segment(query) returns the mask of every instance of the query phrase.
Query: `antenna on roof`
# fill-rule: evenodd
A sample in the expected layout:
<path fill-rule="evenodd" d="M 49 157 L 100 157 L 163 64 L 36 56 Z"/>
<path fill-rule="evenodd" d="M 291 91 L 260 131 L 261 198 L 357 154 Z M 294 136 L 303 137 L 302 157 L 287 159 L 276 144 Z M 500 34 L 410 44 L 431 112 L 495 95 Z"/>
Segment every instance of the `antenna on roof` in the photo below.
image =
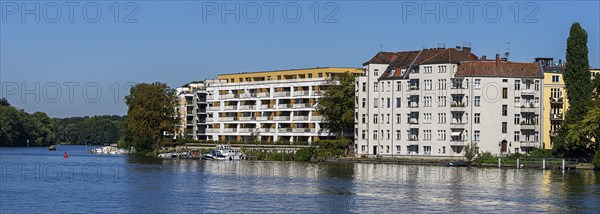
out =
<path fill-rule="evenodd" d="M 445 43 L 438 43 L 438 48 L 445 48 Z"/>
<path fill-rule="evenodd" d="M 383 50 L 383 44 L 379 43 L 381 44 L 379 44 L 380 48 L 381 53 Z"/>
<path fill-rule="evenodd" d="M 510 42 L 507 42 L 507 48 L 505 54 L 504 52 L 505 57 L 507 60 L 507 62 L 510 54 L 510 49 L 511 51 L 510 46 Z"/>

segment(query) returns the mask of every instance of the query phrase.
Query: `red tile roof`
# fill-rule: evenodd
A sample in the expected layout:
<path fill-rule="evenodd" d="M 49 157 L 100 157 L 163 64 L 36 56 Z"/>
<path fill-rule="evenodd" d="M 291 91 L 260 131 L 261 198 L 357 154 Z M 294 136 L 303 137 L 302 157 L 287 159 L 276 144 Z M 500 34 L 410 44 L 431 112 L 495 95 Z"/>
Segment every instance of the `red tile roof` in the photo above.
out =
<path fill-rule="evenodd" d="M 370 64 L 389 64 L 389 65 L 385 72 L 382 74 L 381 79 L 402 78 L 401 74 L 401 70 L 411 66 L 416 66 L 426 64 L 453 63 L 458 63 L 462 61 L 477 60 L 477 56 L 466 50 L 459 50 L 455 48 L 435 48 L 431 49 L 427 49 L 410 51 L 396 52 L 379 52 L 370 60 L 364 63 L 363 65 Z M 395 70 L 392 74 L 391 72 Z"/>
<path fill-rule="evenodd" d="M 488 61 L 465 61 L 460 63 L 457 69 L 455 76 L 458 77 L 469 77 L 473 76 L 478 77 L 498 77 L 521 78 L 543 78 L 543 71 L 539 64 L 535 62 L 529 63 L 514 62 L 510 62 L 503 60 L 490 60 Z"/>

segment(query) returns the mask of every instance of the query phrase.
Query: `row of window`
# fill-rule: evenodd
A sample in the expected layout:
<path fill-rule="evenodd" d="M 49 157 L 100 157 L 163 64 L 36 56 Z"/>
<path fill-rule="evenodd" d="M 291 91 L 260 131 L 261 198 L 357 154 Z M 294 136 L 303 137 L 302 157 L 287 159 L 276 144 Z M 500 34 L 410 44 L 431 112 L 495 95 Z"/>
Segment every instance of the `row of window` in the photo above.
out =
<path fill-rule="evenodd" d="M 530 90 L 533 84 L 533 88 L 536 92 L 540 90 L 540 80 L 531 81 L 533 80 L 526 80 L 524 85 L 526 90 Z M 455 79 L 452 84 L 452 88 L 468 88 L 469 84 L 467 79 L 464 80 L 466 81 L 464 84 L 462 79 Z M 437 90 L 447 90 L 447 79 L 438 79 L 437 84 Z M 419 84 L 418 79 L 411 79 L 412 84 L 407 85 L 407 90 L 418 89 Z M 387 90 L 389 93 L 392 88 L 391 81 L 387 81 L 387 82 L 381 82 L 381 90 L 382 92 L 386 91 L 386 83 L 387 83 Z M 432 80 L 423 80 L 424 90 L 433 90 L 433 84 Z M 514 80 L 514 87 L 513 89 L 518 91 L 521 90 L 521 80 Z M 481 89 L 481 79 L 474 79 L 474 89 Z M 373 88 L 374 92 L 379 92 L 380 82 L 373 82 Z M 401 91 L 401 82 L 396 80 L 396 91 Z M 362 92 L 367 92 L 367 87 L 365 81 L 362 84 Z M 502 80 L 507 82 L 507 79 Z M 358 81 L 357 84 L 358 87 Z M 410 87 L 413 86 L 413 88 Z"/>
<path fill-rule="evenodd" d="M 373 133 L 373 140 L 391 140 L 391 130 L 375 130 Z M 539 131 L 523 131 L 523 141 L 539 141 Z M 412 130 L 407 130 L 407 140 L 418 140 L 418 133 Z M 432 141 L 432 130 L 423 130 L 423 141 Z M 446 141 L 446 130 L 437 130 L 437 141 Z M 480 130 L 475 130 L 473 136 L 473 141 L 480 141 L 481 137 L 481 133 Z M 467 141 L 467 131 L 463 131 L 462 136 L 453 136 L 453 140 L 457 139 Z M 521 131 L 514 131 L 514 141 L 517 142 L 521 141 Z M 395 130 L 395 140 L 401 140 L 402 138 L 400 130 Z M 367 136 L 367 131 L 362 129 L 361 139 L 366 140 Z M 507 123 L 503 123 L 503 130 L 505 125 Z M 381 136 L 381 139 L 378 137 Z"/>
<path fill-rule="evenodd" d="M 411 145 L 407 146 L 406 145 L 407 149 L 406 154 L 417 154 L 419 153 L 418 148 L 417 146 L 409 146 Z M 391 153 L 390 150 L 390 146 L 388 145 L 384 147 L 383 145 L 380 145 L 380 152 L 383 153 Z M 423 154 L 427 155 L 432 154 L 431 151 L 431 146 L 423 146 Z M 442 148 L 438 150 L 439 155 L 440 154 L 446 154 L 446 147 L 442 145 Z M 398 145 L 396 145 L 396 154 L 401 154 L 402 150 L 401 149 L 402 146 Z M 361 148 L 361 152 L 366 152 L 366 145 L 362 145 Z"/>

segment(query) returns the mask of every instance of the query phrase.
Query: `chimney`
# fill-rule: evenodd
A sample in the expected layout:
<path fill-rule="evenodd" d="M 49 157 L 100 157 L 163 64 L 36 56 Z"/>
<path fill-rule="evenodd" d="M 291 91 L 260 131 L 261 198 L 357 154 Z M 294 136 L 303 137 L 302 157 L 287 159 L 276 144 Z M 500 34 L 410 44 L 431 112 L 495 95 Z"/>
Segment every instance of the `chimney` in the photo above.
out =
<path fill-rule="evenodd" d="M 485 61 L 486 59 L 486 55 L 482 55 L 480 59 L 481 61 Z"/>
<path fill-rule="evenodd" d="M 463 51 L 469 53 L 471 53 L 471 47 L 464 47 L 463 45 L 462 50 Z"/>
<path fill-rule="evenodd" d="M 499 66 L 500 56 L 499 54 L 496 54 L 496 67 L 498 67 Z"/>

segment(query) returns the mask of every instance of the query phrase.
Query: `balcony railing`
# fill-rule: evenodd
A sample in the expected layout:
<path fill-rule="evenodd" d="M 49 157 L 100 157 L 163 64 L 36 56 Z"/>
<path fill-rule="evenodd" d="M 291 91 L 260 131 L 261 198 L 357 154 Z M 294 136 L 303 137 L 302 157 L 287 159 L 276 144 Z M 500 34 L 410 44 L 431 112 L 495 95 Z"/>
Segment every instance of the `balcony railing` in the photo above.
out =
<path fill-rule="evenodd" d="M 290 120 L 290 116 L 276 116 L 275 115 L 274 120 L 279 121 L 285 121 Z"/>
<path fill-rule="evenodd" d="M 466 103 L 462 102 L 452 102 L 450 106 L 451 107 L 455 108 L 459 108 L 466 107 L 467 105 Z"/>
<path fill-rule="evenodd" d="M 254 117 L 240 117 L 239 120 L 242 121 L 251 121 L 255 119 Z"/>
<path fill-rule="evenodd" d="M 563 98 L 561 97 L 558 98 L 554 97 L 550 97 L 550 102 L 553 104 L 562 104 L 563 102 Z"/>
<path fill-rule="evenodd" d="M 279 131 L 279 133 L 292 133 L 293 131 L 293 129 L 291 128 L 280 128 Z"/>
<path fill-rule="evenodd" d="M 563 120 L 563 114 L 561 113 L 552 113 L 550 114 L 551 118 L 549 119 L 554 120 Z"/>
<path fill-rule="evenodd" d="M 255 118 L 257 119 L 255 120 L 260 121 L 265 121 L 269 119 L 269 117 L 267 116 L 260 116 Z"/>
<path fill-rule="evenodd" d="M 261 109 L 273 109 L 273 107 L 267 104 L 266 105 L 262 104 L 264 105 L 261 105 Z"/>
<path fill-rule="evenodd" d="M 293 131 L 295 133 L 310 133 L 314 132 L 314 129 L 308 128 L 294 128 Z"/>
<path fill-rule="evenodd" d="M 417 118 L 410 118 L 409 120 L 409 124 L 419 124 L 419 122 Z"/>
<path fill-rule="evenodd" d="M 533 141 L 520 141 L 520 147 L 539 147 L 539 142 Z"/>
<path fill-rule="evenodd" d="M 521 125 L 521 129 L 535 129 L 538 124 L 537 124 L 534 122 L 529 122 L 523 121 L 519 124 Z"/>
<path fill-rule="evenodd" d="M 418 108 L 419 107 L 418 102 L 409 102 L 409 103 L 408 107 L 411 108 Z"/>
<path fill-rule="evenodd" d="M 419 90 L 419 86 L 411 85 L 410 85 L 408 89 L 409 91 L 414 90 Z"/>
<path fill-rule="evenodd" d="M 520 91 L 521 95 L 533 95 L 537 92 L 532 89 L 524 89 Z"/>
<path fill-rule="evenodd" d="M 252 133 L 256 131 L 256 128 L 239 128 L 238 131 L 240 133 Z"/>
<path fill-rule="evenodd" d="M 237 110 L 237 106 L 224 106 L 224 110 Z"/>
<path fill-rule="evenodd" d="M 290 96 L 290 92 L 289 91 L 286 91 L 282 92 L 275 92 L 273 96 L 276 97 L 288 97 Z"/>
<path fill-rule="evenodd" d="M 224 122 L 230 121 L 234 121 L 237 119 L 234 117 L 221 117 L 220 116 L 219 121 Z"/>
<path fill-rule="evenodd" d="M 295 96 L 307 96 L 309 95 L 309 91 L 297 91 L 293 94 L 295 94 Z"/>
<path fill-rule="evenodd" d="M 255 109 L 255 105 L 242 105 L 238 108 L 241 110 L 251 110 Z"/>
<path fill-rule="evenodd" d="M 237 129 L 235 128 L 224 128 L 223 131 L 225 133 L 236 133 L 237 131 Z"/>
<path fill-rule="evenodd" d="M 290 108 L 291 105 L 289 104 L 279 104 L 278 107 L 279 109 L 283 109 Z"/>
<path fill-rule="evenodd" d="M 419 141 L 418 136 L 414 135 L 410 135 L 412 136 L 409 136 L 408 141 L 418 141 L 418 139 Z"/>
<path fill-rule="evenodd" d="M 219 111 L 221 109 L 220 106 L 212 106 L 207 108 L 209 112 L 210 111 Z"/>
<path fill-rule="evenodd" d="M 207 128 L 206 131 L 206 133 L 219 133 L 220 131 L 220 129 L 216 128 Z"/>
<path fill-rule="evenodd" d="M 305 108 L 309 107 L 309 104 L 305 103 L 297 103 L 292 106 L 295 108 Z"/>
<path fill-rule="evenodd" d="M 323 116 L 319 116 L 321 115 L 317 116 L 312 116 L 312 120 L 315 121 L 322 121 L 323 120 Z"/>
<path fill-rule="evenodd" d="M 261 128 L 259 131 L 262 133 L 275 133 L 275 129 L 273 128 Z"/>
<path fill-rule="evenodd" d="M 259 92 L 261 93 L 257 93 L 256 96 L 260 98 L 262 98 L 269 97 L 269 93 L 267 92 Z"/>
<path fill-rule="evenodd" d="M 308 120 L 308 116 L 295 116 L 294 115 L 293 120 L 298 121 L 304 121 Z"/>

